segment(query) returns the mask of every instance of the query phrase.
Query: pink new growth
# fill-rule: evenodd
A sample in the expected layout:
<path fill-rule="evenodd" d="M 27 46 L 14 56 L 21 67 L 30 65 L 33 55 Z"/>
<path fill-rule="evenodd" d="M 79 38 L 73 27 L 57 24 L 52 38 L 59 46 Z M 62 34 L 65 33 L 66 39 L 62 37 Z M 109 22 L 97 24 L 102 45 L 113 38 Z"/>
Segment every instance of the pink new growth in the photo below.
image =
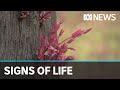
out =
<path fill-rule="evenodd" d="M 59 34 L 59 37 L 63 35 L 62 34 L 64 33 L 64 30 L 62 29 Z"/>
<path fill-rule="evenodd" d="M 82 30 L 78 30 L 72 34 L 72 38 L 74 38 L 78 37 L 82 35 L 84 31 Z"/>
<path fill-rule="evenodd" d="M 71 36 L 61 42 L 58 42 L 60 37 L 63 35 L 64 31 L 63 29 L 59 32 L 58 36 L 56 35 L 58 30 L 59 30 L 59 29 L 61 25 L 64 21 L 65 20 L 61 20 L 61 21 L 53 26 L 51 30 L 51 34 L 48 36 L 45 35 L 41 33 L 40 36 L 40 48 L 38 50 L 38 59 L 41 60 L 72 60 L 76 59 L 72 56 L 66 56 L 65 54 L 68 50 L 72 50 L 75 51 L 75 49 L 70 47 L 68 47 L 68 43 L 69 44 L 74 41 L 77 37 L 79 37 L 83 34 L 84 34 L 88 33 L 91 29 L 91 28 L 87 30 L 78 30 L 74 32 Z"/>
<path fill-rule="evenodd" d="M 63 20 L 61 20 L 58 24 L 55 24 L 52 28 L 51 32 L 53 33 L 58 32 L 56 31 L 60 28 L 61 24 L 65 21 Z"/>
<path fill-rule="evenodd" d="M 59 38 L 63 35 L 64 31 L 63 28 L 59 33 L 57 37 L 57 33 L 60 28 L 61 24 L 63 24 L 64 20 L 59 21 L 61 22 L 55 24 L 52 28 L 49 36 L 47 36 L 42 33 L 40 33 L 40 45 L 38 49 L 38 53 L 37 58 L 40 60 L 72 60 L 76 59 L 72 56 L 66 56 L 65 54 L 68 50 L 72 50 L 75 51 L 77 50 L 71 47 L 68 47 L 68 45 L 74 41 L 77 37 L 79 37 L 84 34 L 89 33 L 87 32 L 91 31 L 92 28 L 91 28 L 87 30 L 81 30 L 81 29 L 76 31 L 72 33 L 72 35 L 61 42 L 59 42 Z M 53 12 L 51 11 L 39 11 L 39 17 L 40 25 L 41 25 L 46 21 L 51 18 L 50 15 Z M 21 11 L 20 14 L 20 18 L 25 18 L 30 15 L 30 11 Z"/>
<path fill-rule="evenodd" d="M 53 12 L 51 11 L 40 11 L 39 15 L 39 19 L 42 23 L 49 19 L 51 19 L 50 14 Z"/>
<path fill-rule="evenodd" d="M 73 33 L 72 34 L 71 36 L 61 42 L 59 42 L 59 38 L 63 35 L 64 31 L 63 28 L 59 33 L 57 37 L 57 32 L 59 29 L 61 25 L 64 21 L 65 20 L 61 20 L 60 22 L 56 24 L 52 27 L 51 32 L 49 36 L 47 36 L 42 33 L 40 35 L 40 48 L 38 50 L 38 57 L 36 57 L 40 60 L 72 60 L 76 59 L 72 56 L 66 56 L 65 54 L 68 50 L 72 50 L 75 51 L 77 50 L 71 47 L 68 47 L 68 45 L 72 42 L 78 37 L 79 37 L 84 34 L 88 33 L 92 28 L 91 28 L 87 30 L 78 30 Z M 41 16 L 42 18 L 45 17 L 50 13 L 52 12 L 48 12 L 46 13 L 45 13 Z"/>

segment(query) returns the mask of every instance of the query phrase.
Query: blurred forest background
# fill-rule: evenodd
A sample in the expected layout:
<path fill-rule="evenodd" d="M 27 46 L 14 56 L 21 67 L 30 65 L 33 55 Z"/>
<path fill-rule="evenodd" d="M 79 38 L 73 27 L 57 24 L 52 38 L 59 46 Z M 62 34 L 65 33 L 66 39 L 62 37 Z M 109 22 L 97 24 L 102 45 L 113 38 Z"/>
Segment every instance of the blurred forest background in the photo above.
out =
<path fill-rule="evenodd" d="M 73 42 L 69 45 L 77 49 L 77 51 L 70 51 L 66 54 L 68 55 L 72 55 L 76 57 L 76 59 L 81 60 L 98 60 L 96 59 L 103 60 L 109 60 L 120 59 L 120 12 L 118 11 L 57 11 L 57 21 L 61 20 L 59 19 L 63 19 L 66 21 L 62 24 L 61 29 L 62 27 L 65 31 L 63 35 L 60 39 L 60 41 L 61 41 L 71 35 L 75 30 L 82 29 L 88 29 L 92 27 L 93 28 L 92 31 L 78 38 Z M 83 21 L 83 14 L 88 14 L 86 13 L 91 14 L 93 13 L 98 14 L 100 13 L 105 14 L 116 14 L 117 20 L 115 21 Z"/>

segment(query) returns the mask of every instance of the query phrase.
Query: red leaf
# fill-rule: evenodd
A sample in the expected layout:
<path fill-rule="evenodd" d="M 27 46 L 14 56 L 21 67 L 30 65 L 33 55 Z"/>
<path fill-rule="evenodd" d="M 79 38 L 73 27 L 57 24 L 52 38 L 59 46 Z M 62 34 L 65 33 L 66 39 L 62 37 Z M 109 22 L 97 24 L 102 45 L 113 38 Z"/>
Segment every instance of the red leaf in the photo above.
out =
<path fill-rule="evenodd" d="M 58 32 L 56 31 L 60 28 L 61 24 L 65 21 L 63 20 L 61 20 L 58 24 L 55 24 L 52 28 L 51 32 L 53 33 Z"/>
<path fill-rule="evenodd" d="M 72 35 L 73 39 L 74 38 L 78 37 L 82 35 L 84 31 L 82 30 L 79 30 L 75 31 Z"/>
<path fill-rule="evenodd" d="M 71 48 L 67 48 L 74 51 L 76 51 L 76 49 L 69 47 Z"/>
<path fill-rule="evenodd" d="M 72 38 L 70 39 L 69 39 L 67 43 L 71 43 L 76 39 Z"/>
<path fill-rule="evenodd" d="M 87 30 L 82 34 L 85 34 L 92 30 L 92 28 L 91 28 Z"/>
<path fill-rule="evenodd" d="M 59 37 L 63 35 L 62 34 L 64 33 L 64 30 L 62 29 L 59 34 Z"/>

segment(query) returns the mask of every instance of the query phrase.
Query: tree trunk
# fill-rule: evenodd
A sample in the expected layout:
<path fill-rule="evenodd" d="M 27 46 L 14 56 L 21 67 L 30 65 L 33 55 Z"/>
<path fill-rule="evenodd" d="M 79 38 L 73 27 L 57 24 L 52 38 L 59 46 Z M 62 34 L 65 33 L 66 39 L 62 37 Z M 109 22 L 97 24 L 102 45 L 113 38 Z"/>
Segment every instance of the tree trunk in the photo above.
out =
<path fill-rule="evenodd" d="M 52 24 L 56 22 L 56 18 L 55 11 L 52 15 L 52 19 L 48 21 L 43 25 L 45 26 L 40 27 L 39 19 L 39 15 L 37 11 L 31 11 L 30 16 L 21 20 L 19 20 L 20 11 L 0 11 L 0 59 L 4 60 L 5 59 L 17 60 L 19 59 L 23 60 L 21 59 L 34 59 L 35 56 L 38 48 L 39 46 L 39 42 L 40 32 L 44 32 L 44 33 L 48 34 L 50 29 L 52 25 Z"/>
<path fill-rule="evenodd" d="M 0 60 L 32 60 L 36 59 L 37 49 L 38 51 L 40 40 L 40 32 L 42 32 L 47 35 L 48 34 L 49 34 L 51 28 L 56 22 L 56 14 L 54 11 L 51 16 L 51 20 L 46 21 L 43 25 L 43 26 L 40 25 L 39 18 L 39 11 L 32 11 L 30 12 L 30 16 L 27 17 L 22 19 L 18 19 L 20 18 L 20 11 L 0 11 Z M 0 72 L 0 79 L 1 77 L 8 78 L 13 78 L 11 79 L 17 78 L 15 79 L 31 78 L 35 79 L 40 78 L 38 79 L 43 78 L 41 79 L 46 78 L 44 79 L 51 78 L 56 78 L 54 77 L 50 77 L 53 75 L 43 76 L 39 76 L 35 74 L 35 75 L 29 77 L 25 76 L 16 76 L 14 75 L 11 77 L 8 76 L 8 77 L 3 74 L 3 70 L 4 66 L 8 63 L 2 63 L 0 63 L 1 67 L 0 69 L 2 72 Z M 24 67 L 25 65 L 29 66 L 33 65 L 37 67 L 37 66 L 42 65 L 47 65 L 44 63 L 19 63 L 15 62 L 17 63 L 9 63 L 7 64 L 14 66 L 18 65 L 19 66 L 23 65 Z M 59 78 L 58 76 L 57 78 Z"/>

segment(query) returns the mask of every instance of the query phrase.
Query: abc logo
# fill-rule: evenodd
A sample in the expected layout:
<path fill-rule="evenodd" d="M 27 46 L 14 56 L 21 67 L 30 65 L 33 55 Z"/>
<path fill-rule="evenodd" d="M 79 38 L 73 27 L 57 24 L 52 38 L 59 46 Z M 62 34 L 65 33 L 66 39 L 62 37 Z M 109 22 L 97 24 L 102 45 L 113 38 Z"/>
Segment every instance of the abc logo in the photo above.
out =
<path fill-rule="evenodd" d="M 115 15 L 116 17 L 116 14 L 83 14 L 83 20 L 86 21 L 115 21 L 116 19 Z"/>

